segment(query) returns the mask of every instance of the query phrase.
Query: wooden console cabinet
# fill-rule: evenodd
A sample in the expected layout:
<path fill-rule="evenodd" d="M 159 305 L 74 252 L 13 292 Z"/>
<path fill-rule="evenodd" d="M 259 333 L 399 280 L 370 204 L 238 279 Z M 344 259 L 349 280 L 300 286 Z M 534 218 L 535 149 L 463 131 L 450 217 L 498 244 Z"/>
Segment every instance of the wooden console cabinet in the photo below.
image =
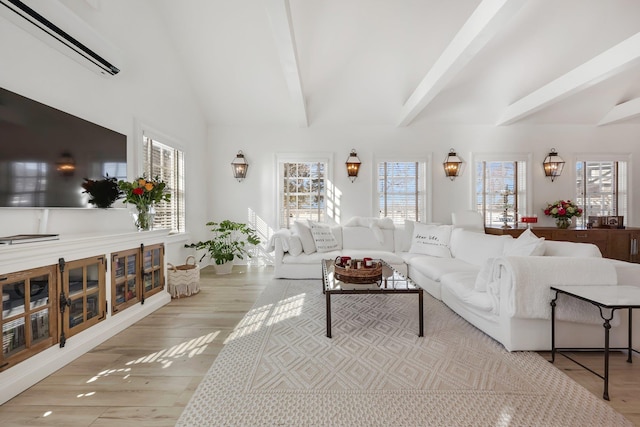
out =
<path fill-rule="evenodd" d="M 535 227 L 531 229 L 533 233 L 539 237 L 543 237 L 548 240 L 577 242 L 594 244 L 599 247 L 603 257 L 608 258 L 631 262 L 640 263 L 640 257 L 638 253 L 638 243 L 640 240 L 640 228 L 610 229 L 594 229 L 578 228 L 560 229 L 552 227 Z M 517 237 L 527 228 L 523 227 L 504 229 L 495 227 L 486 227 L 484 231 L 488 234 L 501 235 L 511 235 Z"/>
<path fill-rule="evenodd" d="M 57 333 L 56 280 L 56 265 L 49 266 L 22 271 L 0 276 L 0 280 L 3 299 L 3 307 L 1 317 L 3 350 L 0 359 L 0 370 L 4 370 L 16 364 L 53 345 L 57 342 Z"/>
<path fill-rule="evenodd" d="M 113 315 L 139 302 L 144 303 L 145 299 L 163 290 L 164 286 L 164 244 L 142 245 L 138 248 L 111 254 L 112 314 Z"/>

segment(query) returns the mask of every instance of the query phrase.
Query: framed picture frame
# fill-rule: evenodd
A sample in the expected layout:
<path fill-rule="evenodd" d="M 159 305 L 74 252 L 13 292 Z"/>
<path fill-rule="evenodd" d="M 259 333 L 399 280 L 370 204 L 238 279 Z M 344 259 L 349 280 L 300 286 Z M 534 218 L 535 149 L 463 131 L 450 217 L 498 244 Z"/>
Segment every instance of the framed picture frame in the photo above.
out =
<path fill-rule="evenodd" d="M 618 229 L 624 229 L 624 216 L 589 216 L 587 223 L 587 228 L 595 228 Z"/>

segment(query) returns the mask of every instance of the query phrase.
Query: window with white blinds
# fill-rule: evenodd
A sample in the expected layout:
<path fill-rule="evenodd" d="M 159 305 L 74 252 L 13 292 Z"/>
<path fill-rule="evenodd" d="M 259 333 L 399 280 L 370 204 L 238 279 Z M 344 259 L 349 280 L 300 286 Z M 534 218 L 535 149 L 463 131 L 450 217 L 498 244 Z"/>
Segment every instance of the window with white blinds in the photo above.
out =
<path fill-rule="evenodd" d="M 425 174 L 426 166 L 425 162 L 380 161 L 377 168 L 377 191 L 379 218 L 387 217 L 392 219 L 395 224 L 403 224 L 405 219 L 419 221 L 424 218 L 424 211 L 426 192 Z"/>
<path fill-rule="evenodd" d="M 327 184 L 328 162 L 324 161 L 306 161 L 304 162 L 279 162 L 279 173 L 280 187 L 279 202 L 280 210 L 279 215 L 281 228 L 290 228 L 295 219 L 306 219 L 320 222 L 324 222 L 326 218 L 326 194 Z"/>
<path fill-rule="evenodd" d="M 587 224 L 589 216 L 625 216 L 625 222 L 628 222 L 628 204 L 627 161 L 615 160 L 583 160 L 576 162 L 576 203 L 583 208 L 584 215 L 578 218 L 578 224 L 583 226 Z"/>
<path fill-rule="evenodd" d="M 486 226 L 501 226 L 505 224 L 512 226 L 518 223 L 518 218 L 527 212 L 527 161 L 480 160 L 475 162 L 475 201 L 476 209 L 483 214 Z"/>
<path fill-rule="evenodd" d="M 144 176 L 151 178 L 157 178 L 166 183 L 166 189 L 171 193 L 171 198 L 169 202 L 160 202 L 156 207 L 156 213 L 154 221 L 154 228 L 167 228 L 174 232 L 185 232 L 185 224 L 184 181 L 184 152 L 161 143 L 146 136 L 143 136 L 143 154 Z"/>

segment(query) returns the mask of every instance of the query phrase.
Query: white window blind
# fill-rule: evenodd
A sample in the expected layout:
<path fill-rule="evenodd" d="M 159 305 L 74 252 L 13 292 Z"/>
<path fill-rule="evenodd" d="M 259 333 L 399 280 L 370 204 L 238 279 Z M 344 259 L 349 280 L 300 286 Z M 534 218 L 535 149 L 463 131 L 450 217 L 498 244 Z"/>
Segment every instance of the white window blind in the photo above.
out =
<path fill-rule="evenodd" d="M 326 196 L 328 164 L 320 160 L 311 162 L 279 162 L 279 178 L 281 182 L 280 201 L 280 226 L 289 229 L 295 219 L 307 219 L 322 222 L 326 220 Z"/>
<path fill-rule="evenodd" d="M 383 161 L 378 163 L 377 180 L 377 188 L 379 217 L 386 217 L 391 218 L 395 224 L 403 224 L 405 219 L 419 221 L 423 216 L 423 211 L 425 204 L 425 182 L 424 175 L 426 167 L 424 162 Z"/>
<path fill-rule="evenodd" d="M 174 232 L 181 232 L 185 231 L 184 174 L 184 156 L 183 152 L 154 140 L 144 135 L 143 140 L 144 174 L 147 178 L 158 178 L 167 184 L 166 189 L 171 193 L 171 198 L 170 202 L 160 202 L 156 207 L 156 213 L 154 221 L 154 228 L 167 228 Z"/>
<path fill-rule="evenodd" d="M 517 224 L 519 216 L 525 213 L 527 202 L 527 165 L 525 161 L 502 161 L 482 160 L 475 163 L 475 169 L 476 209 L 483 214 L 486 226 L 511 225 Z"/>
<path fill-rule="evenodd" d="M 578 220 L 581 225 L 586 225 L 589 216 L 624 216 L 628 222 L 628 203 L 627 162 L 610 160 L 600 161 L 576 161 L 576 203 L 583 208 L 584 215 Z"/>

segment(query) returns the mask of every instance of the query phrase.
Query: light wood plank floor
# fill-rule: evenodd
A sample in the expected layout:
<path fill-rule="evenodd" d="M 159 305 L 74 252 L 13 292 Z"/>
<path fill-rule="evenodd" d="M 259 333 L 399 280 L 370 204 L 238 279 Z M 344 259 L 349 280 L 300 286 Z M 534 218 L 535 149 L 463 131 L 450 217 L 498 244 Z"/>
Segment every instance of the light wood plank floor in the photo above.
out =
<path fill-rule="evenodd" d="M 201 292 L 193 297 L 177 299 L 89 352 L 0 407 L 0 423 L 3 427 L 44 425 L 73 426 L 121 426 L 126 425 L 173 426 L 195 389 L 221 349 L 228 335 L 251 307 L 260 293 L 271 280 L 272 272 L 268 267 L 235 267 L 232 275 L 216 277 L 210 267 L 202 270 Z M 610 385 L 611 405 L 640 427 L 640 358 L 634 358 L 634 364 L 629 365 L 621 355 L 612 358 Z M 602 380 L 562 357 L 558 357 L 555 365 L 600 398 L 602 394 Z M 601 355 L 588 356 L 596 368 L 602 365 Z"/>

